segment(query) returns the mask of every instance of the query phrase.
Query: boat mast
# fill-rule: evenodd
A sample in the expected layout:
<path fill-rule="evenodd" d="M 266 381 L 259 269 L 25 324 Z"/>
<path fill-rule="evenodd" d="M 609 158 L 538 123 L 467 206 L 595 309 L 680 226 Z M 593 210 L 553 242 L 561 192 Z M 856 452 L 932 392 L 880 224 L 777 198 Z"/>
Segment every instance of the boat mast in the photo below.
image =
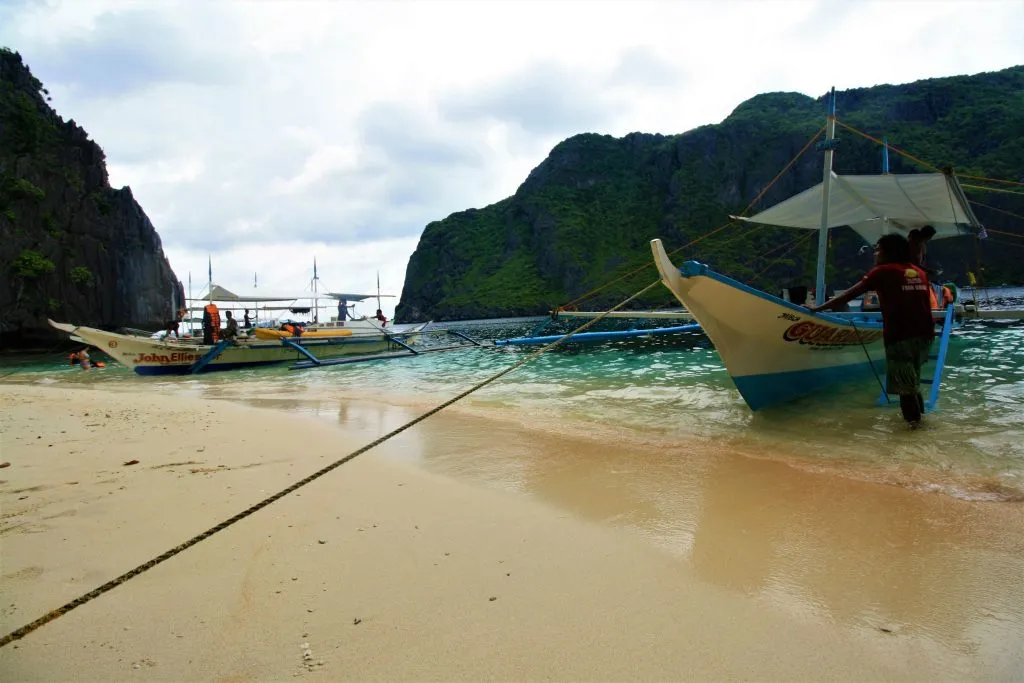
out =
<path fill-rule="evenodd" d="M 821 221 L 819 230 L 817 264 L 815 291 L 815 304 L 820 305 L 826 300 L 825 291 L 825 278 L 828 238 L 828 213 L 834 148 L 836 147 L 835 134 L 835 117 L 836 107 L 835 90 L 833 86 L 828 96 L 828 103 L 826 129 L 826 139 L 818 145 L 818 149 L 823 149 L 825 153 L 823 179 Z"/>
<path fill-rule="evenodd" d="M 313 280 L 314 304 L 313 316 L 314 314 L 314 323 L 318 323 L 318 300 L 317 296 L 318 290 L 318 279 L 316 258 L 314 255 Z"/>

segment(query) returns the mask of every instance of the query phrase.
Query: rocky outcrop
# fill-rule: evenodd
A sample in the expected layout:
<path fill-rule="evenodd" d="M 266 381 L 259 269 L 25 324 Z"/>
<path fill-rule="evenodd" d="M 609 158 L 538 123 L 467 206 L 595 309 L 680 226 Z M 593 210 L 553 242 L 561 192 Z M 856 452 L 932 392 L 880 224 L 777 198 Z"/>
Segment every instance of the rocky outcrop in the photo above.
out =
<path fill-rule="evenodd" d="M 824 123 L 823 99 L 795 93 L 768 93 L 741 103 L 723 122 L 670 136 L 634 133 L 621 138 L 587 133 L 561 141 L 524 181 L 514 195 L 491 206 L 459 212 L 427 225 L 409 262 L 396 318 L 398 322 L 537 315 L 587 294 L 583 307 L 603 311 L 654 280 L 648 240 L 660 236 L 670 249 L 688 244 L 727 222 L 771 184 L 757 208 L 764 208 L 821 181 L 822 158 L 811 149 L 772 184 L 773 180 Z M 997 72 L 838 92 L 839 119 L 939 166 L 951 165 L 960 173 L 1024 181 L 1024 66 Z M 766 228 L 747 230 L 732 227 L 688 247 L 680 256 L 709 262 L 719 271 L 768 290 L 812 282 L 815 256 L 811 239 L 787 246 L 805 235 Z M 942 278 L 963 282 L 969 270 L 992 282 L 1024 282 L 1020 248 L 1024 241 L 1000 236 L 973 245 L 969 239 L 943 240 L 929 247 L 929 260 L 943 269 Z M 833 230 L 829 255 L 829 281 L 840 287 L 850 284 L 870 263 L 870 253 L 852 230 Z M 835 170 L 840 173 L 880 173 L 882 151 L 878 145 L 841 127 Z M 987 227 L 1024 236 L 1024 225 L 1011 216 L 1024 214 L 1024 203 L 1018 195 L 998 192 L 972 195 L 985 205 L 974 208 Z M 676 304 L 661 287 L 633 303 L 639 308 Z M 898 174 L 921 171 L 912 161 L 892 153 L 891 170 Z M 618 278 L 640 268 L 636 275 Z"/>
<path fill-rule="evenodd" d="M 47 93 L 17 53 L 0 49 L 0 273 L 0 348 L 35 346 L 52 343 L 62 337 L 47 325 L 47 318 L 110 329 L 129 327 L 156 329 L 173 317 L 172 300 L 178 282 L 163 252 L 158 233 L 127 187 L 115 189 L 109 185 L 103 150 L 73 121 L 63 121 L 47 103 Z"/>

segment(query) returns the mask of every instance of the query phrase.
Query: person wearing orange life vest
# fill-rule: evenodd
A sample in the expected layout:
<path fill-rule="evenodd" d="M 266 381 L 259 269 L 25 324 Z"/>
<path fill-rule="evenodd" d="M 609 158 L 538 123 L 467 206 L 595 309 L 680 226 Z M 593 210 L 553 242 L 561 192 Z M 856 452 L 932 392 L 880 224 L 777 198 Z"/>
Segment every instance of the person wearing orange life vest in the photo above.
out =
<path fill-rule="evenodd" d="M 220 317 L 218 307 L 211 302 L 204 307 L 203 318 L 203 344 L 211 345 L 217 342 L 220 332 Z"/>
<path fill-rule="evenodd" d="M 944 285 L 940 287 L 942 300 L 940 308 L 938 296 L 934 287 L 930 288 L 929 292 L 930 298 L 930 303 L 933 310 L 945 309 L 949 305 L 955 302 L 952 292 L 948 286 Z"/>
<path fill-rule="evenodd" d="M 82 348 L 81 350 L 69 354 L 69 364 L 73 366 L 77 364 L 84 370 L 89 370 L 91 366 L 90 359 L 87 348 Z"/>
<path fill-rule="evenodd" d="M 381 309 L 377 309 L 374 317 L 380 322 L 382 327 L 387 325 L 387 318 L 383 314 Z"/>

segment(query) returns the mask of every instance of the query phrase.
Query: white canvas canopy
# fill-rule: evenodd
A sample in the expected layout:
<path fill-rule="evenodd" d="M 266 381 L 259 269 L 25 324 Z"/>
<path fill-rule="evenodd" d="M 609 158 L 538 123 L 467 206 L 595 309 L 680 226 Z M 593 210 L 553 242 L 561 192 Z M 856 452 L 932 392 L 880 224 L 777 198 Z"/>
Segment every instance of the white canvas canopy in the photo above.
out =
<path fill-rule="evenodd" d="M 971 227 L 981 227 L 970 208 L 955 176 L 939 173 L 903 175 L 839 175 L 832 172 L 827 228 L 849 226 L 869 243 L 874 243 L 881 235 L 894 232 L 906 233 L 929 224 L 936 229 L 935 239 L 971 233 Z M 732 216 L 735 220 L 768 225 L 808 229 L 820 229 L 823 192 L 821 183 L 749 218 Z"/>
<path fill-rule="evenodd" d="M 191 301 L 206 301 L 211 300 L 221 302 L 253 303 L 279 301 L 312 300 L 316 298 L 355 301 L 361 301 L 372 298 L 393 298 L 393 295 L 381 294 L 355 294 L 328 292 L 275 292 L 268 290 L 251 290 L 251 293 L 238 294 L 214 283 L 207 292 Z"/>

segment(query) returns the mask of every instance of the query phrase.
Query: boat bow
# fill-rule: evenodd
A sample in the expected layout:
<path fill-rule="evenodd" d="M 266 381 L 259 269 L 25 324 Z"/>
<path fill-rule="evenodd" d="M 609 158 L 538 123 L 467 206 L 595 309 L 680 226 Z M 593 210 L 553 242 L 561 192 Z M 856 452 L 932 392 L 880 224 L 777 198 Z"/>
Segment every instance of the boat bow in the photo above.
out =
<path fill-rule="evenodd" d="M 702 263 L 691 260 L 678 269 L 670 260 L 660 240 L 652 240 L 652 253 L 664 284 L 695 317 L 716 348 L 731 377 L 748 405 L 754 410 L 791 400 L 841 382 L 867 376 L 884 368 L 881 323 L 876 314 L 815 314 L 804 308 L 721 275 Z"/>

